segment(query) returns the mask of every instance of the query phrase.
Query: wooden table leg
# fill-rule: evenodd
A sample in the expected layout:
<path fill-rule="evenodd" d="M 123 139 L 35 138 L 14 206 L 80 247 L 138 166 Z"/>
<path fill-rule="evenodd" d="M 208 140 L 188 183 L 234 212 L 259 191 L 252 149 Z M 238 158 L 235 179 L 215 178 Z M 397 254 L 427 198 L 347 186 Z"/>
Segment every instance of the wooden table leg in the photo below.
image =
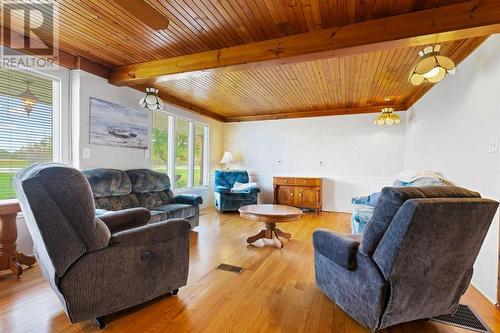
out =
<path fill-rule="evenodd" d="M 253 236 L 247 238 L 247 243 L 251 244 L 260 239 L 265 238 L 266 238 L 266 235 L 265 230 L 261 230 L 259 233 Z"/>
<path fill-rule="evenodd" d="M 23 271 L 21 264 L 29 266 L 33 265 L 36 261 L 34 257 L 25 255 L 17 251 L 17 246 L 16 242 L 17 238 L 17 226 L 16 221 L 17 213 L 6 214 L 0 215 L 0 270 L 10 269 L 16 276 L 20 276 Z"/>
<path fill-rule="evenodd" d="M 290 240 L 292 236 L 290 233 L 283 232 L 283 231 L 278 228 L 277 227 L 275 231 L 276 233 L 276 234 L 285 238 L 288 240 Z"/>

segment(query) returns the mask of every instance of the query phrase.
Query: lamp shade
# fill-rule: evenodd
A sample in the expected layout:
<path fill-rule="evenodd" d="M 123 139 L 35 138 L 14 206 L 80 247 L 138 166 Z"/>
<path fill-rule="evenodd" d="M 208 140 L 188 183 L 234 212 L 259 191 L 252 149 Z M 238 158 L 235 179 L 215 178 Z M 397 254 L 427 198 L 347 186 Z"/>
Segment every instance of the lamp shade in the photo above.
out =
<path fill-rule="evenodd" d="M 220 162 L 220 163 L 225 164 L 234 162 L 233 161 L 233 160 L 231 152 L 226 151 L 223 156 Z"/>
<path fill-rule="evenodd" d="M 396 125 L 400 123 L 401 122 L 400 117 L 398 114 L 394 113 L 394 109 L 389 107 L 388 108 L 384 108 L 382 109 L 380 114 L 375 118 L 374 123 L 376 125 L 383 126 L 381 125 L 386 125 L 390 126 L 395 124 Z"/>
<path fill-rule="evenodd" d="M 414 85 L 417 86 L 425 82 L 435 83 L 440 81 L 448 74 L 453 75 L 456 70 L 454 62 L 450 58 L 439 55 L 440 45 L 427 46 L 424 50 L 418 53 L 421 58 L 414 68 L 410 75 L 409 81 Z"/>
<path fill-rule="evenodd" d="M 159 98 L 158 94 L 158 90 L 154 88 L 146 88 L 146 95 L 139 100 L 139 104 L 141 108 L 146 108 L 150 110 L 162 110 L 164 109 L 164 105 L 163 101 Z"/>

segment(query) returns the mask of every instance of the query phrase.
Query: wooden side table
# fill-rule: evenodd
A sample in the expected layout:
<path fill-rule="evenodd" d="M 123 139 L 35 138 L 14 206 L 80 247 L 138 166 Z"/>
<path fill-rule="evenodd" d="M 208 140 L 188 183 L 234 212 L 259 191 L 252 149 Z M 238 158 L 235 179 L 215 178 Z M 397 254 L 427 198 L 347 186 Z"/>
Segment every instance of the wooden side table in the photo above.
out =
<path fill-rule="evenodd" d="M 0 202 L 0 270 L 5 270 L 10 269 L 15 275 L 19 277 L 23 271 L 21 264 L 31 266 L 36 263 L 35 257 L 25 255 L 17 251 L 17 223 L 16 221 L 17 215 L 21 210 L 17 200 L 8 200 Z"/>

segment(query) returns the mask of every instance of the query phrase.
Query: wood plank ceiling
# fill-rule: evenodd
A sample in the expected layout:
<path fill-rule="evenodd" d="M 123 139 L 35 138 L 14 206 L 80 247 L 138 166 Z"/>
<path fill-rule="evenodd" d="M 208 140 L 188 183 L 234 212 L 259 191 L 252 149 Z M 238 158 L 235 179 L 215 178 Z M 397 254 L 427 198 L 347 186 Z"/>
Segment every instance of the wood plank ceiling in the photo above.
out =
<path fill-rule="evenodd" d="M 82 57 L 111 68 L 135 63 L 196 53 L 340 26 L 463 2 L 462 0 L 231 0 L 145 0 L 171 22 L 166 30 L 156 31 L 111 0 L 57 0 L 59 7 L 59 48 L 72 55 Z M 208 114 L 224 120 L 251 120 L 258 116 L 266 115 L 276 118 L 294 113 L 308 112 L 312 115 L 337 109 L 343 114 L 347 108 L 357 112 L 375 112 L 380 105 L 394 105 L 401 109 L 409 106 L 428 90 L 431 86 L 413 87 L 407 81 L 410 70 L 417 60 L 417 52 L 422 48 L 403 48 L 328 59 L 223 73 L 215 73 L 156 83 L 168 103 L 170 97 L 197 112 Z M 484 41 L 485 36 L 444 43 L 442 53 L 459 62 Z"/>

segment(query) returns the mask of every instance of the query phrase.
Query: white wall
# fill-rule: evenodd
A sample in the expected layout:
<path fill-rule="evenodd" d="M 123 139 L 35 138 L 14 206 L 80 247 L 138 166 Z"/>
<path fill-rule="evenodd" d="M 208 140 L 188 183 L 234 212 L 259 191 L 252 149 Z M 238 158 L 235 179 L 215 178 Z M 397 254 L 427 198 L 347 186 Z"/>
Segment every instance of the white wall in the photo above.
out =
<path fill-rule="evenodd" d="M 406 168 L 438 171 L 455 184 L 478 191 L 485 197 L 500 200 L 500 153 L 489 153 L 488 146 L 491 139 L 500 139 L 500 36 L 498 35 L 489 39 L 458 67 L 457 75 L 447 78 L 437 85 L 428 93 L 411 109 L 407 126 L 405 164 Z M 496 298 L 497 265 L 499 227 L 497 215 L 476 262 L 473 284 L 494 303 Z"/>
<path fill-rule="evenodd" d="M 235 123 L 224 123 L 224 148 L 232 152 L 236 160 L 235 167 L 248 170 L 254 181 L 258 182 L 263 191 L 260 201 L 272 203 L 272 176 L 298 176 L 323 177 L 323 210 L 351 212 L 351 196 L 366 195 L 379 190 L 382 186 L 391 185 L 395 175 L 402 170 L 404 161 L 404 126 L 381 127 L 373 125 L 374 114 L 311 118 Z M 405 115 L 401 114 L 404 123 Z"/>

